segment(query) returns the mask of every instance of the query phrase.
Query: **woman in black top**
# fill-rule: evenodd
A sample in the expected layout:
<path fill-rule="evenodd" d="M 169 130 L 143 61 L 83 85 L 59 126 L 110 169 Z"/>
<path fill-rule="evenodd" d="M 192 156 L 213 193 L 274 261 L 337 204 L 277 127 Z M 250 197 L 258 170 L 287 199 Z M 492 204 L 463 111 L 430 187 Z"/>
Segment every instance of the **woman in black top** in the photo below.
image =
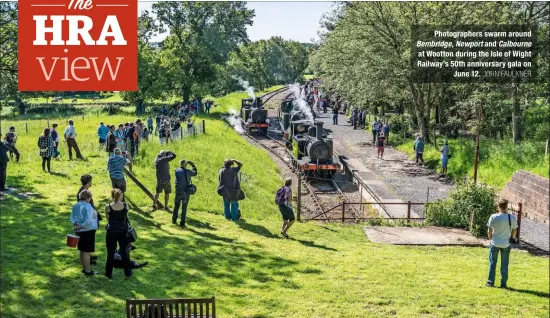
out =
<path fill-rule="evenodd" d="M 123 195 L 119 189 L 113 189 L 111 195 L 112 195 L 113 203 L 106 205 L 106 215 L 108 223 L 106 229 L 107 262 L 106 263 L 105 276 L 111 280 L 114 263 L 114 258 L 118 243 L 124 267 L 124 271 L 127 279 L 131 277 L 132 273 L 129 255 L 127 250 L 128 244 L 127 238 L 128 226 L 128 206 L 122 201 Z"/>

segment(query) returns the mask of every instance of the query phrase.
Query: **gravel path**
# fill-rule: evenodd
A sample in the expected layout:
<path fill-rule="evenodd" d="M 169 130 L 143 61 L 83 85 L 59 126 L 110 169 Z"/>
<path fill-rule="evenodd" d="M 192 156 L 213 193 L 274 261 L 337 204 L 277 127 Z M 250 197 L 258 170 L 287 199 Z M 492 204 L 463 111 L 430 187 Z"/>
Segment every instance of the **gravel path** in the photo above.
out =
<path fill-rule="evenodd" d="M 398 196 L 404 201 L 419 202 L 428 202 L 447 197 L 452 185 L 449 181 L 439 177 L 433 170 L 417 165 L 404 154 L 394 149 L 390 146 L 385 148 L 384 159 L 377 159 L 377 150 L 372 144 L 372 134 L 364 130 L 355 130 L 347 123 L 347 119 L 345 115 L 339 115 L 339 125 L 332 125 L 332 114 L 318 114 L 318 119 L 325 123 L 324 128 L 328 130 L 332 131 L 335 144 L 346 151 L 344 154 L 351 158 L 361 158 L 365 166 L 372 171 Z M 423 215 L 424 206 L 415 206 L 414 209 L 418 214 Z"/>
<path fill-rule="evenodd" d="M 546 252 L 550 252 L 549 240 L 550 234 L 550 224 L 537 221 L 531 219 L 523 218 L 521 221 L 520 237 L 521 241 L 524 241 Z"/>

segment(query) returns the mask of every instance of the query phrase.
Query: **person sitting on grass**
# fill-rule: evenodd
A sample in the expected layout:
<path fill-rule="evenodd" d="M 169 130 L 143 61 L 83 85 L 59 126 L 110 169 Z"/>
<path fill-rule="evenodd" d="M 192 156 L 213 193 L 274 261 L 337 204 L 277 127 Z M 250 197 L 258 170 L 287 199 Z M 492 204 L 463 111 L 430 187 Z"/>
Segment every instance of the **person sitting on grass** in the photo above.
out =
<path fill-rule="evenodd" d="M 169 162 L 175 159 L 177 157 L 173 152 L 165 150 L 161 150 L 157 156 L 155 160 L 156 177 L 157 181 L 156 188 L 156 192 L 153 201 L 153 210 L 157 209 L 158 198 L 161 192 L 165 192 L 164 203 L 164 208 L 166 211 L 170 211 L 168 205 L 169 195 L 172 191 L 170 181 L 171 180 Z"/>
<path fill-rule="evenodd" d="M 488 230 L 487 234 L 490 240 L 489 253 L 489 271 L 487 283 L 487 287 L 494 287 L 496 267 L 499 251 L 501 255 L 501 264 L 500 268 L 501 276 L 501 288 L 507 288 L 508 273 L 509 257 L 511 248 L 510 241 L 516 242 L 516 238 L 518 225 L 515 215 L 507 213 L 508 201 L 503 199 L 498 202 L 498 213 L 492 214 L 489 219 L 487 224 Z"/>
<path fill-rule="evenodd" d="M 180 228 L 185 229 L 186 218 L 188 202 L 189 202 L 190 196 L 191 177 L 196 176 L 197 174 L 197 169 L 192 161 L 180 160 L 180 168 L 175 169 L 175 187 L 176 189 L 174 210 L 172 218 L 172 223 L 177 225 L 178 211 L 181 204 L 182 210 L 180 224 Z M 186 168 L 187 164 L 191 165 L 191 169 Z"/>
<path fill-rule="evenodd" d="M 127 248 L 129 244 L 127 238 L 127 234 L 129 225 L 128 216 L 128 205 L 122 201 L 123 193 L 118 189 L 113 189 L 111 192 L 112 203 L 106 205 L 105 211 L 107 220 L 106 235 L 107 260 L 105 270 L 105 276 L 110 279 L 112 279 L 112 273 L 114 265 L 114 260 L 117 244 L 118 242 L 119 251 L 122 251 L 121 256 L 126 279 L 129 279 L 132 275 L 132 271 L 129 254 Z"/>
<path fill-rule="evenodd" d="M 42 135 L 38 139 L 38 145 L 40 156 L 42 159 L 42 166 L 43 172 L 46 172 L 46 166 L 47 164 L 48 173 L 51 173 L 51 158 L 53 153 L 54 147 L 53 141 L 50 135 L 50 128 L 44 128 Z"/>
<path fill-rule="evenodd" d="M 286 238 L 289 238 L 287 232 L 290 227 L 294 224 L 295 218 L 291 202 L 292 198 L 292 192 L 291 187 L 292 183 L 292 179 L 287 178 L 283 187 L 278 190 L 276 197 L 276 203 L 277 203 L 283 219 L 283 223 L 281 231 L 281 235 Z"/>
<path fill-rule="evenodd" d="M 122 269 L 126 268 L 125 262 L 123 261 L 122 256 L 121 249 L 117 249 L 115 252 L 113 260 L 113 264 L 114 268 L 122 268 Z M 141 264 L 134 260 L 131 260 L 131 257 L 129 257 L 130 261 L 130 265 L 131 269 L 137 269 L 145 266 L 148 265 L 148 262 L 141 263 Z M 129 256 L 130 255 L 130 251 L 131 249 L 135 249 L 136 248 L 131 245 L 133 244 L 128 244 L 128 247 L 126 248 L 126 252 Z"/>
<path fill-rule="evenodd" d="M 109 158 L 107 166 L 112 184 L 113 189 L 119 189 L 124 195 L 126 191 L 126 182 L 124 176 L 124 167 L 130 164 L 130 161 L 125 158 L 122 154 L 120 149 L 115 148 L 113 156 Z"/>
<path fill-rule="evenodd" d="M 90 265 L 91 259 L 91 255 L 95 250 L 95 235 L 98 228 L 98 213 L 90 204 L 92 197 L 92 193 L 88 190 L 83 190 L 79 196 L 79 202 L 74 205 L 71 213 L 70 220 L 73 225 L 73 229 L 79 237 L 78 245 L 77 246 L 80 253 L 80 261 L 83 267 L 83 273 L 87 276 L 97 275 L 98 273 L 92 270 Z"/>

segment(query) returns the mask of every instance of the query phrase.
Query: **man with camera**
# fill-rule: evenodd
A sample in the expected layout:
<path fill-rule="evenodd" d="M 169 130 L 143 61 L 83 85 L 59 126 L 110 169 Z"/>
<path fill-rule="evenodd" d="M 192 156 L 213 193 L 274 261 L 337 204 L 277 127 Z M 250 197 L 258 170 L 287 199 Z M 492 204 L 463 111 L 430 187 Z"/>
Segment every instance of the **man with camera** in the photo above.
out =
<path fill-rule="evenodd" d="M 124 195 L 126 191 L 126 181 L 124 177 L 124 167 L 130 164 L 130 161 L 124 156 L 119 148 L 115 148 L 113 156 L 109 157 L 108 162 L 108 169 L 112 184 L 112 189 L 119 189 Z"/>
<path fill-rule="evenodd" d="M 186 226 L 185 224 L 186 220 L 186 216 L 188 203 L 191 195 L 195 194 L 196 188 L 191 181 L 191 177 L 198 175 L 196 167 L 192 161 L 182 160 L 180 162 L 180 168 L 175 169 L 175 186 L 176 190 L 175 199 L 175 204 L 172 219 L 172 224 L 177 224 L 178 212 L 181 204 L 182 210 L 180 223 L 180 227 L 185 230 Z M 185 168 L 188 164 L 192 168 L 190 169 Z"/>
<path fill-rule="evenodd" d="M 500 268 L 501 276 L 501 288 L 507 288 L 508 270 L 509 258 L 511 247 L 511 243 L 518 243 L 516 238 L 518 226 L 515 215 L 507 213 L 508 201 L 503 199 L 498 202 L 498 213 L 496 213 L 491 215 L 487 224 L 488 230 L 488 238 L 490 239 L 489 254 L 489 271 L 487 285 L 489 287 L 494 287 L 496 267 L 499 251 L 501 255 L 501 264 Z"/>
<path fill-rule="evenodd" d="M 157 181 L 156 188 L 156 192 L 153 201 L 153 210 L 157 209 L 158 200 L 160 193 L 165 192 L 164 203 L 164 210 L 169 211 L 168 205 L 169 195 L 172 191 L 170 181 L 171 180 L 169 162 L 175 159 L 177 157 L 172 151 L 162 150 L 157 156 L 155 160 L 156 175 Z"/>

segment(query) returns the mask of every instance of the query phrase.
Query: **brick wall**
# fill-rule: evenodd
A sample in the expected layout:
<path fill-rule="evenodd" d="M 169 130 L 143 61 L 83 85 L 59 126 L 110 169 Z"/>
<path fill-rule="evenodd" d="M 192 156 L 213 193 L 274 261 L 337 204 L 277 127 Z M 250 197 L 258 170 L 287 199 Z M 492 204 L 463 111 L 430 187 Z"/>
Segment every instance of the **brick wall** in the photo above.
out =
<path fill-rule="evenodd" d="M 515 172 L 511 181 L 507 183 L 500 196 L 514 203 L 522 202 L 523 206 L 523 215 L 532 218 L 548 222 L 549 220 L 550 186 L 549 179 L 521 170 Z"/>

